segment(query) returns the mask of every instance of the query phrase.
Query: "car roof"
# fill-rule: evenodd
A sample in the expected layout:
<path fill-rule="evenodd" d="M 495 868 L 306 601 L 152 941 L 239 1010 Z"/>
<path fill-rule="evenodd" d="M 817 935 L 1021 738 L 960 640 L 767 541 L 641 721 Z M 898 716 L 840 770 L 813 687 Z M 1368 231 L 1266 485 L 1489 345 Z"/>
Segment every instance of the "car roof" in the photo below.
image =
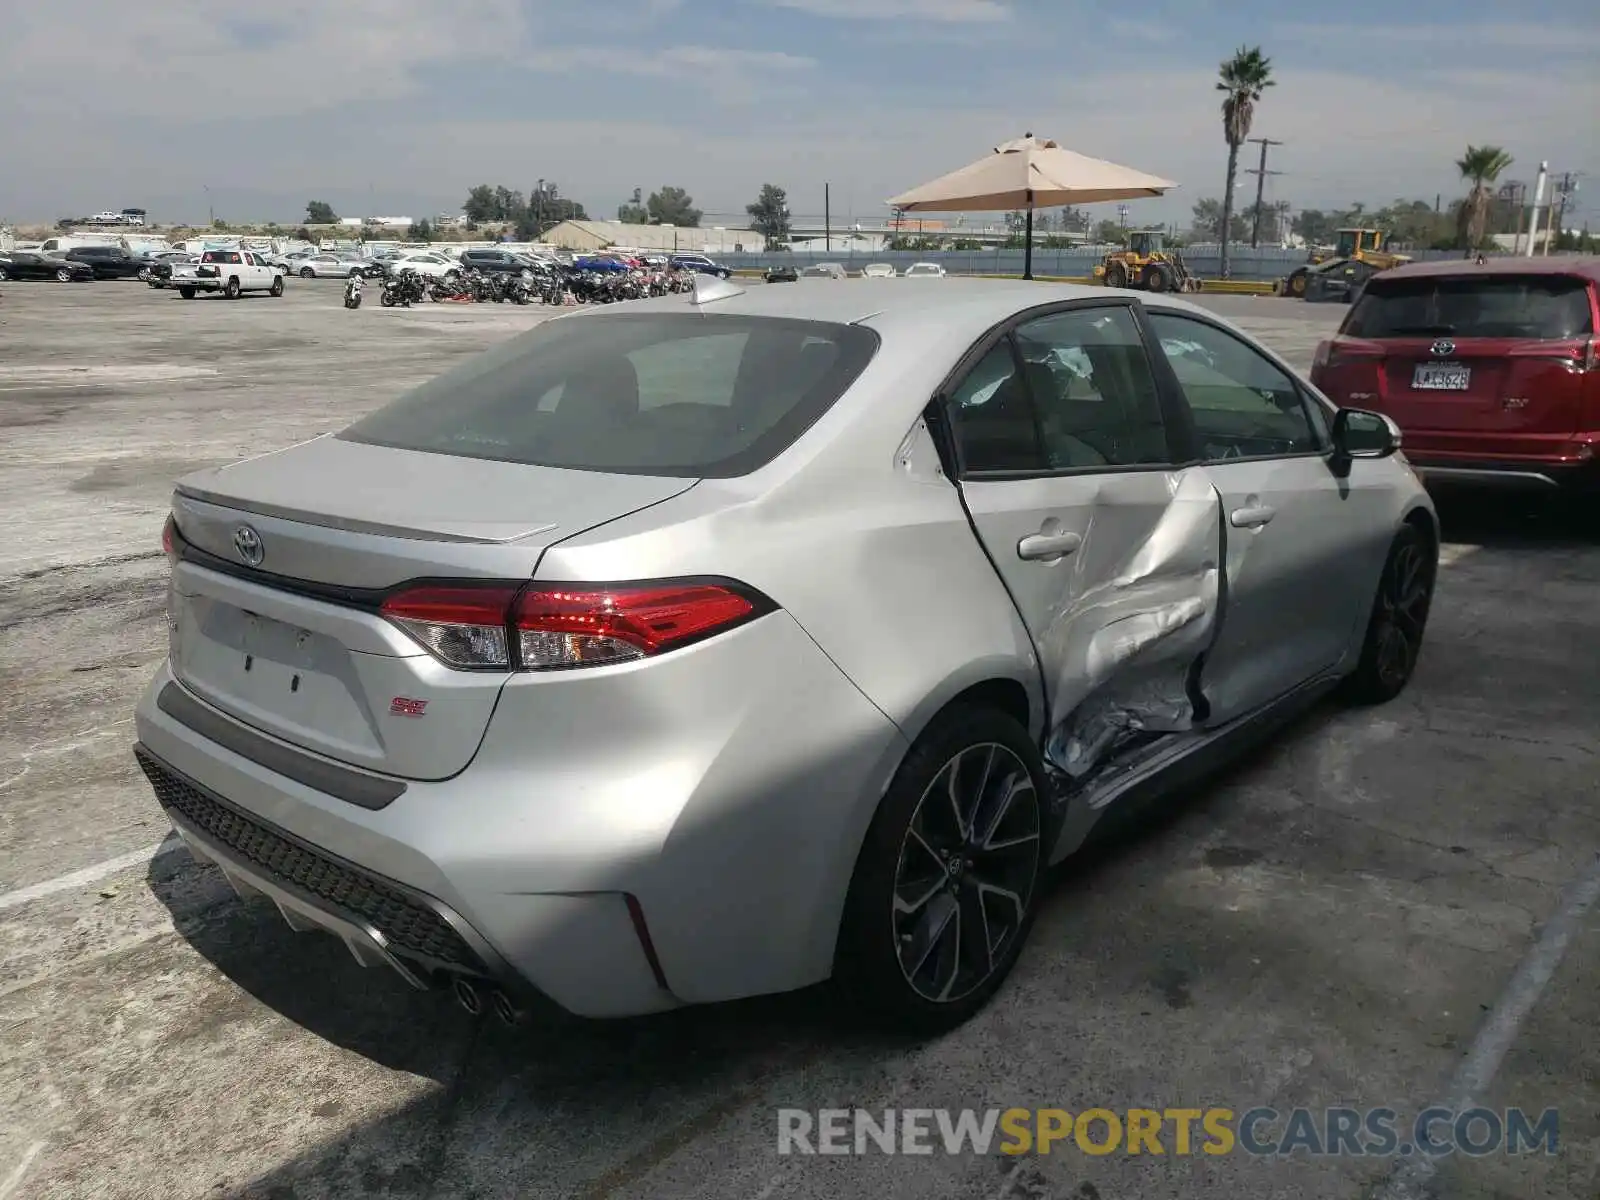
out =
<path fill-rule="evenodd" d="M 630 313 L 680 311 L 787 318 L 842 324 L 870 324 L 876 328 L 934 320 L 948 333 L 969 329 L 973 337 L 1025 309 L 1071 300 L 1104 300 L 1122 295 L 1101 286 L 1038 283 L 1019 280 L 958 279 L 952 287 L 934 292 L 908 291 L 889 280 L 864 279 L 849 281 L 844 287 L 752 288 L 701 307 L 690 306 L 688 297 L 678 295 L 589 310 L 582 315 L 602 318 Z M 1148 309 L 1200 312 L 1215 322 L 1218 316 L 1186 301 L 1164 295 L 1139 297 Z"/>
<path fill-rule="evenodd" d="M 1600 283 L 1600 256 L 1562 257 L 1495 256 L 1480 264 L 1470 259 L 1434 260 L 1404 264 L 1381 272 L 1375 279 L 1456 278 L 1477 275 L 1504 276 L 1576 276 Z"/>

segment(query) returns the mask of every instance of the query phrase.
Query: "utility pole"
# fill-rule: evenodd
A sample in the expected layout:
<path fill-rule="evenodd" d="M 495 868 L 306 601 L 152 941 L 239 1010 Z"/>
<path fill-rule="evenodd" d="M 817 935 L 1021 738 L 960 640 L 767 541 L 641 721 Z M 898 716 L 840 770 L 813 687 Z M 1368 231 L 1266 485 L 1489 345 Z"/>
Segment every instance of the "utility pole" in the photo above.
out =
<path fill-rule="evenodd" d="M 1536 179 L 1534 191 L 1529 208 L 1530 213 L 1528 229 L 1527 257 L 1533 257 L 1537 252 L 1537 239 L 1539 210 L 1545 199 L 1545 191 L 1549 173 L 1549 162 L 1541 162 Z"/>
<path fill-rule="evenodd" d="M 1564 222 L 1566 209 L 1571 196 L 1578 191 L 1578 179 L 1572 172 L 1565 172 L 1562 181 L 1557 190 L 1559 201 L 1555 223 L 1555 233 L 1558 238 L 1565 232 Z"/>
<path fill-rule="evenodd" d="M 1281 141 L 1265 138 L 1251 138 L 1250 142 L 1261 145 L 1259 168 L 1245 172 L 1257 175 L 1258 179 L 1251 239 L 1252 248 L 1258 248 L 1265 183 L 1268 176 L 1279 176 L 1282 172 L 1267 170 L 1268 147 L 1284 145 Z"/>
<path fill-rule="evenodd" d="M 825 252 L 831 253 L 831 185 L 825 181 L 824 188 L 824 213 L 825 235 Z"/>

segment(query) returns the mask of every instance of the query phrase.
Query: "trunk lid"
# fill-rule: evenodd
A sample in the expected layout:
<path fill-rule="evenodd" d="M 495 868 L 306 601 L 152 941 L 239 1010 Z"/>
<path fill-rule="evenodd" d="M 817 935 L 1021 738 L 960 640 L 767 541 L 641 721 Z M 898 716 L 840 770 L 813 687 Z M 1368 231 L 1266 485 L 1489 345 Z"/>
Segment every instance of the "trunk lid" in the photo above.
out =
<path fill-rule="evenodd" d="M 1456 432 L 1475 434 L 1571 436 L 1580 426 L 1585 378 L 1583 367 L 1586 348 L 1581 341 L 1561 342 L 1530 339 L 1398 339 L 1386 344 L 1379 382 L 1382 409 L 1404 429 L 1422 434 Z"/>
<path fill-rule="evenodd" d="M 403 582 L 422 579 L 528 580 L 547 545 L 687 491 L 697 480 L 555 469 L 408 451 L 325 438 L 179 481 L 172 512 L 185 553 L 173 571 L 169 600 L 171 661 L 176 676 L 198 696 L 247 725 L 326 757 L 379 772 L 420 780 L 449 778 L 469 764 L 485 732 L 507 673 L 448 669 L 377 610 L 384 594 Z"/>

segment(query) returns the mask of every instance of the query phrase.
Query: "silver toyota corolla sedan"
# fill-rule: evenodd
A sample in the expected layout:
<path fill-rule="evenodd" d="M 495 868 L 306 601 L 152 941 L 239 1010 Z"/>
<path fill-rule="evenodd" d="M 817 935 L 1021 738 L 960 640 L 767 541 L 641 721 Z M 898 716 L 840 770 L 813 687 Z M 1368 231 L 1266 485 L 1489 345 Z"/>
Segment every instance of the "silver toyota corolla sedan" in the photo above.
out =
<path fill-rule="evenodd" d="M 870 280 L 839 289 L 750 289 L 704 277 L 694 293 L 556 317 L 435 379 L 339 433 L 180 481 L 164 536 L 171 560 L 170 655 L 137 709 L 137 756 L 179 835 L 245 893 L 267 896 L 295 929 L 324 929 L 415 985 L 450 984 L 466 1007 L 512 1020 L 543 1002 L 586 1016 L 620 1016 L 797 988 L 833 977 L 864 1005 L 922 1031 L 947 1027 L 977 1011 L 1016 963 L 1041 894 L 1041 872 L 1079 847 L 1099 820 L 1192 780 L 1331 690 L 1367 704 L 1396 696 L 1416 663 L 1432 594 L 1439 537 L 1434 513 L 1385 417 L 1336 408 L 1272 354 L 1226 322 L 1182 300 L 1096 288 L 974 281 L 926 291 Z"/>

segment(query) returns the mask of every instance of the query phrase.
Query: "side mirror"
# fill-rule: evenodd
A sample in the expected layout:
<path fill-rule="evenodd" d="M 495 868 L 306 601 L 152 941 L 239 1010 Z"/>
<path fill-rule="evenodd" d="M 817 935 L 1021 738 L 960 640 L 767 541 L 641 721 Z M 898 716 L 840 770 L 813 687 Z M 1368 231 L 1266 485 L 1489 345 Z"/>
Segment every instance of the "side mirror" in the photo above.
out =
<path fill-rule="evenodd" d="M 1361 409 L 1340 409 L 1336 416 L 1331 431 L 1335 460 L 1379 459 L 1391 456 L 1401 448 L 1402 435 L 1398 426 L 1385 415 Z"/>

